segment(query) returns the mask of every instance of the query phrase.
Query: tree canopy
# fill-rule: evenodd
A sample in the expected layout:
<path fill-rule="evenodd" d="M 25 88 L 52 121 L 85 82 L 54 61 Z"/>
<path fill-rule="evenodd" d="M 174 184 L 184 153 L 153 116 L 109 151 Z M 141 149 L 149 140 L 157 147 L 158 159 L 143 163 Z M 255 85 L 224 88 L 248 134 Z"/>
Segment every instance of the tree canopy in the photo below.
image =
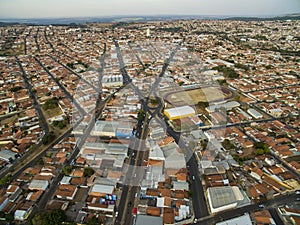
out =
<path fill-rule="evenodd" d="M 255 150 L 255 154 L 260 155 L 267 154 L 271 153 L 270 152 L 269 146 L 265 143 L 261 142 L 257 142 L 255 143 L 254 144 Z"/>
<path fill-rule="evenodd" d="M 58 102 L 57 98 L 54 97 L 54 98 L 48 100 L 44 103 L 43 108 L 45 110 L 56 108 L 58 106 Z"/>
<path fill-rule="evenodd" d="M 211 69 L 215 70 L 219 70 L 218 71 L 223 73 L 225 77 L 232 78 L 239 78 L 239 74 L 232 68 L 224 66 L 218 66 Z"/>
<path fill-rule="evenodd" d="M 94 174 L 94 170 L 91 168 L 85 168 L 84 171 L 84 176 L 86 177 L 90 177 Z"/>
<path fill-rule="evenodd" d="M 66 215 L 64 211 L 60 209 L 55 209 L 43 214 L 37 214 L 31 219 L 30 224 L 33 225 L 60 225 L 65 223 L 67 219 Z"/>

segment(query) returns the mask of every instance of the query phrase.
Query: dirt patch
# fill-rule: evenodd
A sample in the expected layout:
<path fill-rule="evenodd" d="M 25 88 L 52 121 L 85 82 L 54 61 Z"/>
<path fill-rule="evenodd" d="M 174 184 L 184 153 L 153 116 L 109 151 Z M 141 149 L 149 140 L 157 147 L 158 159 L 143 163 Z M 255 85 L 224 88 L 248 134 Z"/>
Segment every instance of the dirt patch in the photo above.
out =
<path fill-rule="evenodd" d="M 85 188 L 79 187 L 74 199 L 74 202 L 79 202 L 84 201 L 86 200 L 82 198 L 86 195 L 86 194 L 88 190 L 88 188 Z"/>
<path fill-rule="evenodd" d="M 217 87 L 204 87 L 202 88 L 184 91 L 175 92 L 171 93 L 165 95 L 165 100 L 173 105 L 179 106 L 182 105 L 195 105 L 199 102 L 208 102 L 221 101 L 226 98 L 231 97 L 232 93 L 227 88 L 221 87 L 223 88 Z"/>

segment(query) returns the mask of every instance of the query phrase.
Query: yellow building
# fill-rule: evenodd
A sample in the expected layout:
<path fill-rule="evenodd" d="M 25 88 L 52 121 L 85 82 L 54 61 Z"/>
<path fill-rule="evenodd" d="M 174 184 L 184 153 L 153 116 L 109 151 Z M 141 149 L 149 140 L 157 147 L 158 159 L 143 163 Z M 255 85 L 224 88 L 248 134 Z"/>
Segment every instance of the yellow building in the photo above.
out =
<path fill-rule="evenodd" d="M 183 107 L 178 107 L 167 109 L 164 110 L 164 114 L 171 120 L 174 120 L 188 117 L 195 116 L 196 114 L 195 110 L 190 106 L 181 106 Z"/>

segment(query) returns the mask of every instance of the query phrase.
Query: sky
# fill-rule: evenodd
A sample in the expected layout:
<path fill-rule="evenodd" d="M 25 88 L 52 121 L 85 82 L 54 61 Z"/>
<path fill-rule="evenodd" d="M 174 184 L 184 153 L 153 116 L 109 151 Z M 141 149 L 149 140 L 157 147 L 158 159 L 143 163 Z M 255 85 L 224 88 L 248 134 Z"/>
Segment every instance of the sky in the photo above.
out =
<path fill-rule="evenodd" d="M 104 16 L 127 15 L 240 15 L 244 16 L 255 15 L 279 15 L 291 13 L 300 13 L 300 0 L 0 0 L 0 18 L 42 18 L 65 17 L 91 17 Z"/>

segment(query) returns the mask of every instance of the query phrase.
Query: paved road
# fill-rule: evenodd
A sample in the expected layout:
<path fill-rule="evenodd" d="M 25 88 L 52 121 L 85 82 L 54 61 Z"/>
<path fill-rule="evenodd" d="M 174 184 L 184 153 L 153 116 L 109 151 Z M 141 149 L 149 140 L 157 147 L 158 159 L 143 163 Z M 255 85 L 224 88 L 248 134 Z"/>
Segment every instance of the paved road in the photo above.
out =
<path fill-rule="evenodd" d="M 190 173 L 190 180 L 194 175 L 195 179 L 191 185 L 191 189 L 193 193 L 193 205 L 195 212 L 195 217 L 203 217 L 208 215 L 208 211 L 205 198 L 204 192 L 201 181 L 201 176 L 198 170 L 198 166 L 197 161 L 191 149 L 182 142 L 180 138 L 180 134 L 173 131 L 172 128 L 168 127 L 167 131 L 169 135 L 173 137 L 179 146 L 184 152 L 187 159 L 189 159 L 187 163 Z M 181 47 L 179 46 L 171 53 L 169 58 L 164 64 L 161 72 L 151 87 L 149 94 L 153 94 L 158 101 L 158 105 L 154 112 L 148 107 L 149 98 L 145 101 L 140 95 L 139 91 L 131 82 L 131 80 L 127 73 L 122 57 L 120 49 L 116 40 L 115 45 L 116 47 L 120 65 L 120 69 L 124 80 L 126 85 L 131 85 L 136 94 L 140 97 L 142 102 L 143 110 L 150 115 L 151 115 L 151 119 L 155 117 L 161 124 L 163 126 L 165 126 L 165 123 L 161 117 L 160 113 L 163 107 L 163 103 L 161 98 L 157 94 L 157 88 L 162 78 L 170 63 L 175 55 L 176 51 Z M 118 211 L 119 213 L 116 221 L 116 225 L 117 225 L 124 221 L 124 218 L 127 214 L 127 219 L 124 224 L 129 224 L 132 220 L 131 212 L 135 196 L 135 193 L 137 193 L 137 187 L 125 186 L 123 188 L 120 204 Z M 134 165 L 140 166 L 145 156 L 142 154 L 135 158 L 130 158 L 130 162 L 136 163 Z M 132 179 L 134 172 L 131 171 L 126 174 L 125 179 Z M 150 120 L 144 122 L 144 128 L 148 129 L 148 125 Z M 139 131 L 141 124 L 138 124 L 137 129 L 138 127 L 137 134 Z M 129 149 L 129 154 L 133 153 L 132 149 Z M 141 152 L 139 148 L 133 148 L 138 150 L 138 152 Z M 126 205 L 129 200 L 130 204 Z M 143 138 L 147 138 L 142 136 L 141 142 Z"/>
<path fill-rule="evenodd" d="M 174 138 L 174 139 L 183 152 L 187 161 L 187 168 L 189 172 L 189 177 L 191 181 L 191 186 L 193 205 L 194 210 L 195 218 L 199 218 L 204 217 L 209 215 L 209 214 L 206 202 L 204 190 L 201 180 L 202 180 L 201 175 L 198 168 L 198 163 L 196 158 L 192 151 L 189 147 L 180 137 L 180 133 L 175 132 L 173 129 L 160 118 L 156 118 L 158 122 L 163 125 L 163 124 L 167 125 L 167 133 Z M 194 175 L 194 180 L 193 178 Z"/>
<path fill-rule="evenodd" d="M 277 225 L 284 225 L 284 224 L 277 211 L 275 208 L 271 208 L 270 210 L 269 208 L 269 211 L 276 224 Z"/>
<path fill-rule="evenodd" d="M 0 174 L 0 178 L 1 178 L 8 174 L 6 173 L 13 172 L 13 178 L 19 175 L 24 169 L 28 167 L 29 166 L 25 165 L 22 167 L 17 170 L 19 171 L 13 171 L 15 170 L 17 165 L 24 161 L 28 160 L 32 155 L 32 152 L 27 152 L 20 158 L 14 161 L 12 165 L 8 168 L 5 168 L 1 170 Z M 35 94 L 30 94 L 31 100 L 32 98 L 33 105 L 41 122 L 41 125 L 44 131 L 44 135 L 49 133 L 49 127 L 46 119 L 43 113 L 40 105 Z M 21 63 L 17 57 L 15 57 L 17 64 L 18 64 L 22 74 L 23 79 L 25 83 L 25 86 L 29 93 L 33 87 L 29 80 L 25 71 Z M 37 148 L 41 147 L 43 143 L 39 142 L 37 145 Z M 33 164 L 28 163 L 28 164 L 33 165 Z"/>
<path fill-rule="evenodd" d="M 91 88 L 97 93 L 98 93 L 98 89 L 92 84 L 84 78 L 79 74 L 74 71 L 67 66 L 62 63 L 57 59 L 49 54 L 46 55 L 48 56 L 56 62 L 62 66 L 70 72 L 79 78 L 80 80 L 86 84 Z"/>
<path fill-rule="evenodd" d="M 135 197 L 135 195 L 138 191 L 138 187 L 141 181 L 143 176 L 143 172 L 140 168 L 141 165 L 146 152 L 141 149 L 145 149 L 145 140 L 148 134 L 148 124 L 147 126 L 148 115 L 146 115 L 143 121 L 139 121 L 137 125 L 136 136 L 131 140 L 128 151 L 131 155 L 129 159 L 128 170 L 125 175 L 122 189 L 122 193 L 119 206 L 118 207 L 118 215 L 115 222 L 116 225 L 131 224 L 133 218 L 131 214 Z M 131 79 L 127 73 L 121 52 L 118 42 L 115 40 L 115 44 L 121 72 L 123 79 L 124 85 L 129 85 L 135 92 L 141 100 L 142 104 L 142 109 L 147 110 L 147 105 L 145 104 L 144 97 L 140 92 L 138 88 L 133 85 Z M 142 127 L 143 122 L 146 124 Z M 132 154 L 135 151 L 134 156 Z"/>
<path fill-rule="evenodd" d="M 35 41 L 38 52 L 40 52 L 40 48 L 38 42 L 38 38 L 39 28 L 37 28 L 36 34 L 34 36 Z"/>
<path fill-rule="evenodd" d="M 22 73 L 22 76 L 25 83 L 25 85 L 31 98 L 33 102 L 34 107 L 37 113 L 40 120 L 41 120 L 41 124 L 43 129 L 46 135 L 49 131 L 49 127 L 46 119 L 43 113 L 40 105 L 37 99 L 37 97 L 35 93 L 31 93 L 31 90 L 34 88 L 29 80 L 27 75 L 18 57 L 15 57 L 16 61 L 17 62 Z"/>
<path fill-rule="evenodd" d="M 135 51 L 132 46 L 130 41 L 129 40 L 128 45 L 129 47 L 132 52 L 134 52 L 134 54 L 136 58 L 139 63 L 140 64 L 141 64 L 144 69 L 145 67 L 145 65 L 144 64 L 137 53 Z"/>
<path fill-rule="evenodd" d="M 63 91 L 65 94 L 71 101 L 76 107 L 78 110 L 81 116 L 86 114 L 86 112 L 78 103 L 74 98 L 66 89 L 60 82 L 55 79 L 56 77 L 46 68 L 36 56 L 34 56 L 35 59 L 39 64 L 46 72 L 56 83 Z"/>
<path fill-rule="evenodd" d="M 148 126 L 149 114 L 145 114 L 144 120 L 138 122 L 137 129 L 135 137 L 131 139 L 129 150 L 132 153 L 127 166 L 128 170 L 124 177 L 124 184 L 122 189 L 122 193 L 119 206 L 118 207 L 118 215 L 115 222 L 115 225 L 126 225 L 132 224 L 133 217 L 131 213 L 134 206 L 134 200 L 139 190 L 139 186 L 143 179 L 144 171 L 141 166 L 143 162 L 146 157 L 148 152 L 143 149 L 146 149 L 145 142 L 148 135 L 149 130 Z"/>
<path fill-rule="evenodd" d="M 70 164 L 78 155 L 80 150 L 85 143 L 87 138 L 89 137 L 92 130 L 95 124 L 95 119 L 91 118 L 87 127 L 84 133 L 80 138 L 74 149 L 69 156 L 64 165 L 65 166 L 70 165 Z M 59 174 L 53 181 L 47 192 L 43 195 L 41 200 L 39 202 L 38 206 L 39 210 L 41 210 L 45 208 L 46 204 L 53 196 L 56 190 L 59 183 L 63 177 L 63 175 Z M 95 111 L 96 112 L 94 118 L 96 119 L 100 116 L 108 101 L 110 101 L 111 97 L 115 93 L 112 93 L 109 97 L 102 101 L 100 100 Z M 73 126 L 74 128 L 78 126 L 82 120 L 80 120 Z"/>
<path fill-rule="evenodd" d="M 53 48 L 54 52 L 55 50 L 52 44 L 48 39 L 46 28 L 45 26 L 44 30 L 43 35 L 44 33 L 44 37 L 46 41 L 52 50 Z"/>

